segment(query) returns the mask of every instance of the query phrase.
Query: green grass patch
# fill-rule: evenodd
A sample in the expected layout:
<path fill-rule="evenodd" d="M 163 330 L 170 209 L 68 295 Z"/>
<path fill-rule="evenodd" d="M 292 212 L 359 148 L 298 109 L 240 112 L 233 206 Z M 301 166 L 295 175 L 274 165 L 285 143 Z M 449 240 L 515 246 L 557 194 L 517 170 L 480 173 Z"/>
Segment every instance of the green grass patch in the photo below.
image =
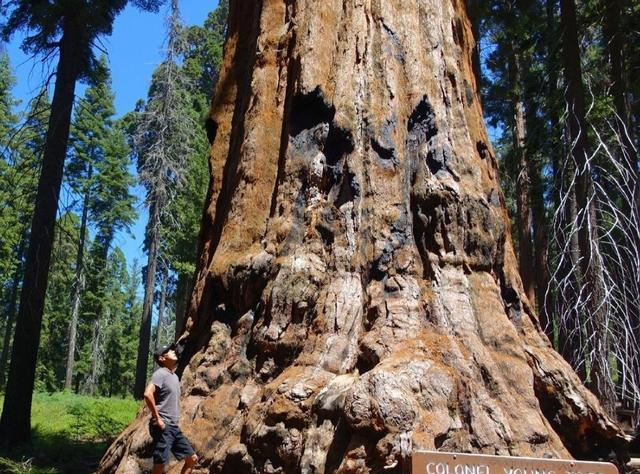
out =
<path fill-rule="evenodd" d="M 93 471 L 110 442 L 132 421 L 140 404 L 132 399 L 105 398 L 84 396 L 66 392 L 49 394 L 41 393 L 34 394 L 32 410 L 32 441 L 31 445 L 4 454 L 0 459 L 0 474 L 54 474 L 86 474 Z"/>

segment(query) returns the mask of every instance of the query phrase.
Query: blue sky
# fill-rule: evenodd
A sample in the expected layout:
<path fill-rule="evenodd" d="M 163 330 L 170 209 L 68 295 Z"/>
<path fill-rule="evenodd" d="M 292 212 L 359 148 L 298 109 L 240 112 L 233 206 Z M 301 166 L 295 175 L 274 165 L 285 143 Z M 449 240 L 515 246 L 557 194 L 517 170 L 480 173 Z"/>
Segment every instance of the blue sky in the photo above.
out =
<path fill-rule="evenodd" d="M 166 7 L 156 14 L 146 13 L 129 6 L 115 21 L 112 37 L 102 38 L 102 46 L 107 52 L 112 75 L 113 87 L 116 97 L 115 104 L 118 116 L 132 110 L 137 100 L 145 98 L 152 72 L 162 59 L 165 30 Z M 13 92 L 25 104 L 41 87 L 43 80 L 48 74 L 39 61 L 28 57 L 20 50 L 21 36 L 17 35 L 6 45 L 17 82 Z M 131 230 L 131 236 L 121 233 L 117 238 L 115 244 L 123 249 L 130 264 L 137 257 L 142 264 L 146 259 L 142 249 L 144 229 L 148 216 L 142 204 L 143 192 L 138 188 L 135 193 L 140 199 L 138 205 L 139 217 Z M 216 7 L 218 0 L 179 0 L 183 22 L 188 25 L 203 24 L 207 14 Z M 81 95 L 84 87 L 80 84 L 76 90 L 76 96 Z"/>

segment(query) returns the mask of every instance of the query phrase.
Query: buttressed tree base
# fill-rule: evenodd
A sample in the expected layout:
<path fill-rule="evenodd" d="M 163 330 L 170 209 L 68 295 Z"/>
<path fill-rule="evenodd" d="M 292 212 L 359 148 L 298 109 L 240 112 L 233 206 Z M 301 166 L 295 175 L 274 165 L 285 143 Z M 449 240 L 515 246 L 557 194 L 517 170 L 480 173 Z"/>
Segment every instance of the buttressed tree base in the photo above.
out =
<path fill-rule="evenodd" d="M 398 473 L 415 448 L 508 455 L 593 458 L 603 456 L 623 443 L 622 432 L 606 416 L 595 398 L 550 345 L 522 291 L 495 160 L 483 122 L 472 62 L 473 39 L 463 0 L 268 0 L 231 2 L 225 57 L 210 117 L 212 179 L 203 220 L 198 271 L 186 323 L 187 352 L 182 375 L 182 426 L 201 458 L 199 473 Z M 150 468 L 148 414 L 142 412 L 105 454 L 98 473 L 138 473 Z"/>

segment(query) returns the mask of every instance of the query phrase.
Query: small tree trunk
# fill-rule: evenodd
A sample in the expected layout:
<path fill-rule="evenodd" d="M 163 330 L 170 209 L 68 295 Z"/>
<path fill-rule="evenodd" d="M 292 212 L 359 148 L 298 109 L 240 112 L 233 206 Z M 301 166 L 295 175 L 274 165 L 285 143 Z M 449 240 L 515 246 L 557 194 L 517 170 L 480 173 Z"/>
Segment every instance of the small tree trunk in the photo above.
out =
<path fill-rule="evenodd" d="M 535 281 L 538 313 L 541 326 L 551 341 L 553 339 L 552 310 L 553 303 L 549 285 L 550 278 L 548 264 L 549 230 L 544 203 L 544 191 L 539 172 L 532 164 L 529 173 L 532 178 L 533 203 L 532 211 L 533 236 L 535 244 L 535 261 L 534 265 L 535 273 Z"/>
<path fill-rule="evenodd" d="M 615 125 L 619 139 L 617 154 L 627 173 L 623 178 L 628 195 L 622 198 L 622 212 L 626 219 L 622 225 L 621 245 L 629 249 L 628 254 L 629 258 L 624 263 L 625 268 L 621 275 L 622 279 L 628 281 L 626 297 L 630 303 L 628 313 L 624 317 L 627 328 L 640 328 L 640 310 L 636 291 L 640 277 L 638 273 L 637 254 L 640 250 L 640 180 L 638 169 L 638 155 L 634 146 L 636 138 L 631 116 L 631 109 L 628 98 L 628 86 L 624 55 L 625 35 L 621 27 L 622 0 L 608 0 L 603 2 L 605 12 L 603 32 L 610 67 L 611 89 L 615 114 Z M 622 385 L 629 380 L 634 380 L 636 388 L 635 405 L 640 404 L 640 353 L 632 350 L 628 360 L 621 368 L 622 375 L 618 378 L 623 394 L 626 390 Z M 640 349 L 637 341 L 635 350 Z"/>
<path fill-rule="evenodd" d="M 101 319 L 97 318 L 93 326 L 91 348 L 91 361 L 90 372 L 86 382 L 84 390 L 86 394 L 93 396 L 96 395 L 98 388 L 98 384 L 101 366 L 100 363 L 102 355 L 101 353 L 102 325 Z"/>
<path fill-rule="evenodd" d="M 589 375 L 591 386 L 605 408 L 612 415 L 615 411 L 615 402 L 616 398 L 609 367 L 609 347 L 606 297 L 603 285 L 603 273 L 601 257 L 599 253 L 599 239 L 597 223 L 597 207 L 589 160 L 587 153 L 587 126 L 585 110 L 585 103 L 574 0 L 561 0 L 561 18 L 563 29 L 563 54 L 567 87 L 566 97 L 569 103 L 569 136 L 572 146 L 569 158 L 575 162 L 577 176 L 575 188 L 577 209 L 578 241 L 580 255 L 581 285 L 580 299 L 585 303 L 585 324 L 588 340 L 588 355 L 590 359 Z"/>
<path fill-rule="evenodd" d="M 156 351 L 160 347 L 160 343 L 162 335 L 164 320 L 164 315 L 166 307 L 166 300 L 168 277 L 168 269 L 166 265 L 163 265 L 162 270 L 161 277 L 162 279 L 160 295 L 160 300 L 158 310 L 158 319 L 156 328 L 155 347 Z"/>
<path fill-rule="evenodd" d="M 582 381 L 586 380 L 584 331 L 579 313 L 577 309 L 580 283 L 579 264 L 579 252 L 578 237 L 574 227 L 577 221 L 577 212 L 574 188 L 567 189 L 560 184 L 559 189 L 568 194 L 564 205 L 559 203 L 561 216 L 557 231 L 556 241 L 560 243 L 561 262 L 558 272 L 558 280 L 561 284 L 561 293 L 558 298 L 559 304 L 558 339 L 560 352 L 566 360 L 578 373 Z M 569 164 L 565 170 L 566 175 L 559 177 L 557 181 L 569 181 L 569 177 L 573 174 L 573 167 Z"/>
<path fill-rule="evenodd" d="M 629 102 L 627 98 L 628 89 L 625 71 L 624 38 L 620 27 L 621 23 L 622 0 L 608 0 L 603 2 L 605 12 L 603 32 L 610 66 L 611 90 L 616 116 L 615 122 L 620 140 L 619 147 L 619 152 L 633 181 L 638 181 L 638 157 L 634 146 L 635 140 L 635 132 L 631 122 Z"/>
<path fill-rule="evenodd" d="M 20 445 L 30 440 L 30 415 L 37 357 L 53 239 L 60 190 L 67 147 L 76 81 L 79 73 L 84 41 L 79 27 L 71 17 L 64 20 L 59 50 L 60 54 L 43 158 L 31 227 L 29 248 L 27 254 L 25 269 L 7 387 L 0 424 L 0 445 Z"/>
<path fill-rule="evenodd" d="M 4 334 L 2 350 L 0 357 L 0 390 L 4 390 L 6 379 L 6 372 L 9 352 L 11 347 L 11 338 L 13 331 L 17 307 L 17 303 L 20 286 L 20 280 L 22 276 L 24 252 L 26 247 L 27 239 L 26 229 L 22 234 L 19 245 L 17 255 L 17 263 L 12 283 L 10 297 L 7 312 L 7 317 Z"/>
<path fill-rule="evenodd" d="M 553 38 L 557 38 L 558 30 L 556 8 L 556 0 L 545 0 L 547 52 L 545 68 L 548 72 L 547 92 L 550 106 L 546 108 L 547 112 L 548 125 L 547 130 L 553 176 L 551 193 L 554 210 L 557 214 L 561 206 L 560 193 L 562 183 L 560 170 L 562 133 L 558 111 L 559 106 L 558 101 L 559 94 L 558 87 L 558 53 Z M 558 348 L 556 337 L 559 325 L 558 314 L 556 310 L 556 299 L 561 301 L 563 297 L 559 291 L 560 285 L 554 285 L 546 290 L 544 297 L 545 311 L 550 324 L 548 335 Z M 553 236 L 553 242 L 557 244 L 562 240 L 562 235 L 552 234 L 553 230 L 549 228 L 549 237 Z M 549 243 L 547 247 L 547 257 L 555 250 L 556 254 L 563 248 L 555 248 Z M 552 274 L 551 262 L 547 261 L 547 270 Z"/>
<path fill-rule="evenodd" d="M 518 163 L 516 181 L 517 219 L 519 254 L 519 269 L 524 289 L 529 301 L 532 305 L 536 304 L 535 292 L 533 247 L 532 246 L 532 227 L 530 197 L 530 180 L 529 175 L 530 167 L 526 147 L 526 129 L 524 105 L 522 97 L 522 85 L 521 58 L 519 52 L 514 49 L 511 54 L 509 67 L 513 89 L 512 104 L 514 115 L 513 144 Z"/>
<path fill-rule="evenodd" d="M 86 235 L 86 231 L 88 216 L 89 190 L 86 190 L 83 200 L 82 214 L 77 253 L 76 260 L 76 269 L 73 287 L 70 322 L 69 327 L 67 360 L 65 374 L 65 380 L 64 389 L 71 390 L 73 377 L 77 332 L 81 295 L 84 285 L 84 255 Z M 87 179 L 90 180 L 93 172 L 93 166 L 88 164 Z"/>
<path fill-rule="evenodd" d="M 141 319 L 136 367 L 136 373 L 134 387 L 134 396 L 137 400 L 142 398 L 146 382 L 151 334 L 152 312 L 154 297 L 158 252 L 160 216 L 160 203 L 153 199 L 150 210 L 149 235 L 148 260 L 145 275 L 145 286 L 142 315 Z"/>

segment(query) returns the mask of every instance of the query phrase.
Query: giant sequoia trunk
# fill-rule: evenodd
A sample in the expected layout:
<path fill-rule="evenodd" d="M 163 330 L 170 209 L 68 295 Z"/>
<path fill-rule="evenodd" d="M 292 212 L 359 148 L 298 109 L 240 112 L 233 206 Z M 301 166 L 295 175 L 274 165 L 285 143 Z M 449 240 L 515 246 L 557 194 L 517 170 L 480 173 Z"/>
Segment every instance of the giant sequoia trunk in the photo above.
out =
<path fill-rule="evenodd" d="M 182 427 L 201 457 L 202 472 L 307 473 L 399 471 L 412 451 L 419 448 L 512 455 L 597 457 L 620 445 L 621 434 L 562 358 L 551 349 L 523 293 L 510 238 L 504 204 L 476 93 L 472 64 L 473 38 L 462 0 L 270 1 L 232 2 L 224 64 L 212 110 L 212 179 L 201 234 L 198 272 L 187 316 L 186 330 L 187 350 L 182 369 Z M 150 467 L 148 415 L 143 412 L 105 454 L 99 473 L 137 473 Z"/>

